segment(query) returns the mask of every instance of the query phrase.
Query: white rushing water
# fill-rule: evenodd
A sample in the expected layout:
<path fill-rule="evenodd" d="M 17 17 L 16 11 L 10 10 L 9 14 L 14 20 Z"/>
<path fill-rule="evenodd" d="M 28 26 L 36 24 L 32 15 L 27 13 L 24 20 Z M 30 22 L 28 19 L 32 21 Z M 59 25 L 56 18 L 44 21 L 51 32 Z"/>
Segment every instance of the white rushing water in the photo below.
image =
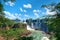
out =
<path fill-rule="evenodd" d="M 30 31 L 33 32 L 29 35 L 27 36 L 29 37 L 33 37 L 33 40 L 49 40 L 49 39 L 45 33 L 42 33 L 42 31 L 34 30 L 36 31 Z"/>
<path fill-rule="evenodd" d="M 43 37 L 41 40 L 49 40 L 47 37 Z"/>
<path fill-rule="evenodd" d="M 27 30 L 30 30 L 32 33 L 28 36 L 32 36 L 33 38 L 33 40 L 49 40 L 49 39 L 46 34 L 43 34 L 42 31 L 40 31 L 33 29 L 34 27 L 32 23 L 32 26 L 29 26 L 27 23 Z"/>
<path fill-rule="evenodd" d="M 27 30 L 35 30 L 33 29 L 28 25 L 27 26 Z"/>

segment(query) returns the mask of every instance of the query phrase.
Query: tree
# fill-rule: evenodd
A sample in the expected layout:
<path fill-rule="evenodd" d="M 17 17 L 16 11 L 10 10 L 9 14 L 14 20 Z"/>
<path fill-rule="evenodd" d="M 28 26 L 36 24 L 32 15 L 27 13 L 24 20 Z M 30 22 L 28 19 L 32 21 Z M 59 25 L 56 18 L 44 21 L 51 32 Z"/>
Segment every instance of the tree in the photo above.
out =
<path fill-rule="evenodd" d="M 5 18 L 4 8 L 4 4 L 3 6 L 2 1 L 6 2 L 9 1 L 14 2 L 16 0 L 0 0 L 0 28 L 1 26 L 1 25 L 5 23 L 9 24 L 9 21 L 11 25 L 11 20 L 7 18 Z M 6 20 L 7 20 L 7 21 L 6 22 Z"/>
<path fill-rule="evenodd" d="M 53 30 L 55 31 L 55 35 L 57 38 L 57 40 L 60 40 L 60 3 L 53 3 L 55 4 L 45 5 L 41 6 L 47 8 L 51 10 L 50 12 L 56 11 L 55 12 L 57 13 L 55 15 L 51 15 L 55 17 L 56 18 L 51 17 L 53 18 L 49 18 L 47 23 L 50 27 L 49 28 L 50 31 L 54 31 Z"/>

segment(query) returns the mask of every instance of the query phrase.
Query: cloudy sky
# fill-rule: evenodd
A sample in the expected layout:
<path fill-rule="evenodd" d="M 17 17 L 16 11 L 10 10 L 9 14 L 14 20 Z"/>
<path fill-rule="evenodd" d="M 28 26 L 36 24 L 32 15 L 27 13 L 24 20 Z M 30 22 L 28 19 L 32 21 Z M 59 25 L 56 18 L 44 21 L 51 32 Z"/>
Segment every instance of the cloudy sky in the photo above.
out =
<path fill-rule="evenodd" d="M 13 3 L 10 1 L 4 3 L 2 0 L 2 2 L 4 6 L 5 11 L 4 9 L 5 14 L 5 18 L 6 17 L 10 19 L 14 19 L 18 18 L 22 20 L 30 18 L 42 18 L 42 16 L 49 15 L 54 15 L 55 12 L 48 12 L 50 11 L 46 8 L 41 8 L 42 5 L 49 4 L 53 2 L 56 3 L 60 2 L 60 0 L 17 0 Z"/>

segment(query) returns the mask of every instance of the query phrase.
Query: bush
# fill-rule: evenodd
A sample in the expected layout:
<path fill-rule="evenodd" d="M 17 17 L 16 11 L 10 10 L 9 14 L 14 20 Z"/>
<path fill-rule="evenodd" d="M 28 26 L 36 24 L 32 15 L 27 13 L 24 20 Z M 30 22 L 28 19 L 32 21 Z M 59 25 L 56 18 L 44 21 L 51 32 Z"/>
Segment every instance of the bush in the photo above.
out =
<path fill-rule="evenodd" d="M 26 33 L 27 31 L 26 29 L 23 29 L 23 28 L 13 28 L 9 30 L 2 30 L 0 31 L 0 35 L 3 36 L 7 40 L 14 38 L 20 39 L 23 40 L 24 39 L 24 37 L 21 37 L 21 34 Z M 28 40 L 31 40 L 32 39 L 32 37 L 27 37 L 25 39 L 27 38 Z M 23 39 L 22 38 L 23 38 Z M 31 39 L 30 38 L 31 38 Z"/>
<path fill-rule="evenodd" d="M 33 40 L 33 37 L 21 37 L 17 40 Z"/>

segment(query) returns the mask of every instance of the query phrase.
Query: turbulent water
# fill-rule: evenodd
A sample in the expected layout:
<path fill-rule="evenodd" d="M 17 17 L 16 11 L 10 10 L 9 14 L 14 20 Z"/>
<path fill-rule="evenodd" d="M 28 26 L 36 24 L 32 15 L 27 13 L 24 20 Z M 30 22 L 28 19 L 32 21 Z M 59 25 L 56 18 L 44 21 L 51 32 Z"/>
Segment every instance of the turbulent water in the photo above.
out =
<path fill-rule="evenodd" d="M 46 34 L 41 31 L 39 31 L 35 30 L 37 31 L 32 31 L 32 32 L 29 36 L 29 37 L 32 36 L 33 38 L 33 40 L 49 40 Z"/>
<path fill-rule="evenodd" d="M 32 32 L 28 37 L 32 36 L 33 38 L 33 40 L 49 40 L 47 34 L 44 33 L 44 32 L 32 29 L 28 24 L 27 26 L 27 30 L 30 30 Z"/>

